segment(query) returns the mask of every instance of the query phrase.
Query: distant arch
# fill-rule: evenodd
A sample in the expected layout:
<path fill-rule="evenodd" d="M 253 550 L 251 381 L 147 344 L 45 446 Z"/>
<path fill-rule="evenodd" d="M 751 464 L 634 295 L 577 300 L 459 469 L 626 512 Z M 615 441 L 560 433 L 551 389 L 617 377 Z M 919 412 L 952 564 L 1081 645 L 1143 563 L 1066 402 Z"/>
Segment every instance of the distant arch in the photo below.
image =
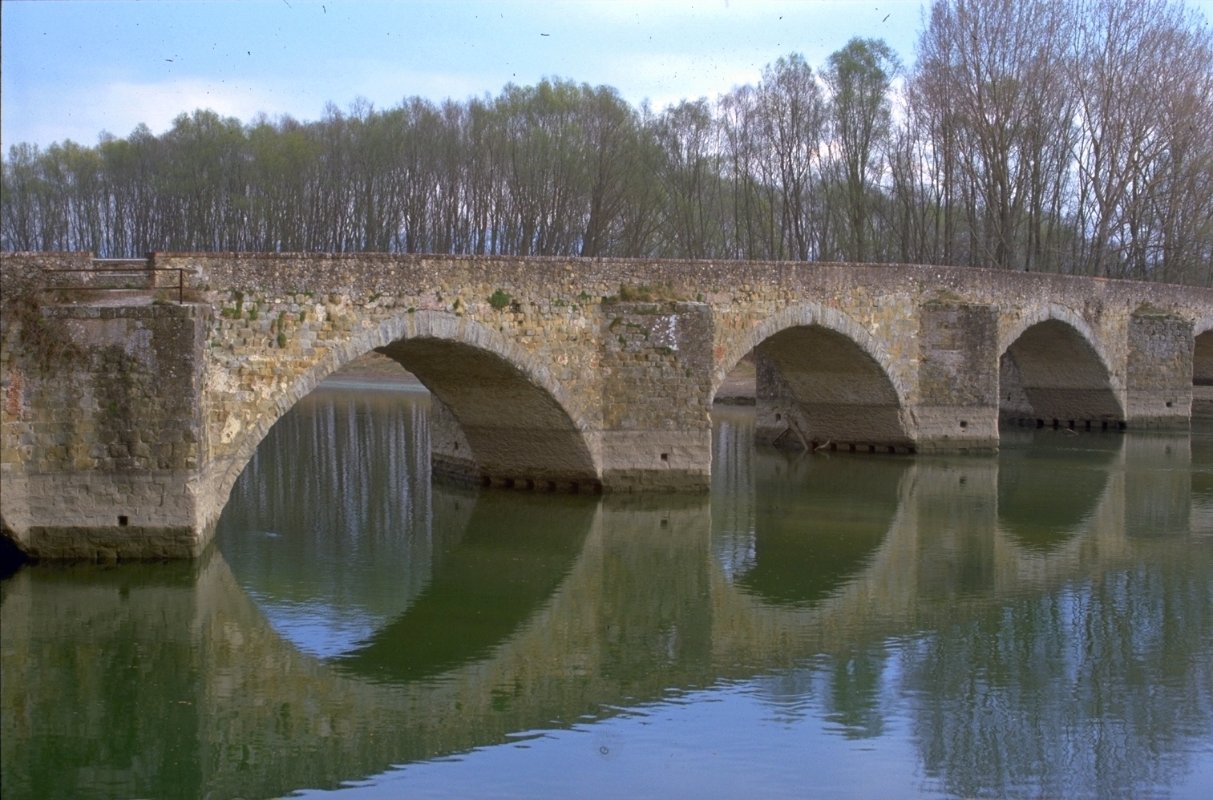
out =
<path fill-rule="evenodd" d="M 833 309 L 813 303 L 789 307 L 767 317 L 726 344 L 714 368 L 712 390 L 713 399 L 728 374 L 750 350 L 761 355 L 758 385 L 767 389 L 758 399 L 762 438 L 777 443 L 787 436 L 804 448 L 841 446 L 872 451 L 911 446 L 913 441 L 907 422 L 907 388 L 886 348 L 852 317 Z"/>
<path fill-rule="evenodd" d="M 1198 322 L 1194 328 L 1193 353 L 1193 384 L 1201 386 L 1213 386 L 1213 314 L 1209 317 Z"/>
<path fill-rule="evenodd" d="M 807 303 L 789 307 L 763 319 L 756 325 L 731 340 L 715 365 L 711 393 L 713 398 L 728 375 L 740 362 L 742 358 L 763 342 L 788 329 L 799 327 L 817 327 L 835 333 L 848 340 L 877 366 L 888 380 L 898 399 L 899 405 L 904 405 L 908 392 L 904 382 L 892 367 L 894 361 L 883 346 L 861 325 L 843 312 L 814 303 Z"/>
<path fill-rule="evenodd" d="M 1041 424 L 1069 427 L 1079 425 L 1123 423 L 1125 418 L 1123 377 L 1116 374 L 1101 340 L 1079 314 L 1064 306 L 1050 304 L 1024 316 L 1000 332 L 999 395 L 1001 414 L 1005 417 L 1035 418 Z"/>

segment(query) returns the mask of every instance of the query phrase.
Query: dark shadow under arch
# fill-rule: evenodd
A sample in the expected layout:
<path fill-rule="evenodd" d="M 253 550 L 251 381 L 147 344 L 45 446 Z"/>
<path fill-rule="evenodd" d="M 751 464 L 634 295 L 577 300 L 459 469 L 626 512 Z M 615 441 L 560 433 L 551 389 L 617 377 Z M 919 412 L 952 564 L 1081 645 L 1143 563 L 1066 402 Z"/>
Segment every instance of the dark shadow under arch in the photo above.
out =
<path fill-rule="evenodd" d="M 1083 428 L 1090 427 L 1120 427 L 1126 415 L 1113 389 L 1108 368 L 1096 350 L 1082 334 L 1068 323 L 1053 318 L 1031 325 L 1009 345 L 1000 361 L 1000 414 L 1005 419 L 1032 421 L 1047 427 Z"/>
<path fill-rule="evenodd" d="M 866 450 L 908 446 L 913 442 L 904 425 L 898 392 L 882 365 L 845 334 L 817 325 L 790 327 L 765 340 L 756 349 L 758 406 L 769 406 L 767 423 L 786 428 L 785 442 L 804 446 Z"/>
<path fill-rule="evenodd" d="M 1213 329 L 1195 335 L 1194 346 L 1193 369 L 1193 381 L 1195 386 L 1213 386 Z"/>
<path fill-rule="evenodd" d="M 432 338 L 412 338 L 397 341 L 377 349 L 411 371 L 454 417 L 477 469 L 484 478 L 536 484 L 541 488 L 551 483 L 597 482 L 597 468 L 583 433 L 549 391 L 531 381 L 519 368 L 495 353 L 455 341 Z"/>

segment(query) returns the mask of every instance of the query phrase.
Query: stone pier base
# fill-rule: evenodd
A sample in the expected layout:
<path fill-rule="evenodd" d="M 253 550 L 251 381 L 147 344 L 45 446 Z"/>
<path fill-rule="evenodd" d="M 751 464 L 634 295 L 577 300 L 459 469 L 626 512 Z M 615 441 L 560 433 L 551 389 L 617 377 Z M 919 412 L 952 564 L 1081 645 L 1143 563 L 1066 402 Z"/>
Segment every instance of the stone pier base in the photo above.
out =
<path fill-rule="evenodd" d="M 54 475 L 11 476 L 4 481 L 6 533 L 23 552 L 33 559 L 99 561 L 195 558 L 203 551 L 210 537 L 196 514 L 194 481 L 177 474 L 129 474 L 71 473 Z"/>

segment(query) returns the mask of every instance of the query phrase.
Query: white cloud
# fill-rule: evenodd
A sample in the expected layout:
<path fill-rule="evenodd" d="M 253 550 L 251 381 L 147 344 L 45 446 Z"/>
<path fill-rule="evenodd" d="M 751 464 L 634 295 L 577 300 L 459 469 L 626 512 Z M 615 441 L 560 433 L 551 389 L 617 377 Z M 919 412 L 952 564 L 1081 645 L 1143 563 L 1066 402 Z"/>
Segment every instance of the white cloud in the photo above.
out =
<path fill-rule="evenodd" d="M 615 59 L 609 64 L 606 83 L 620 88 L 625 99 L 636 105 L 647 98 L 655 111 L 684 100 L 694 100 L 703 97 L 713 100 L 737 86 L 756 83 L 765 62 L 735 54 L 709 58 L 688 53 L 628 54 Z"/>
<path fill-rule="evenodd" d="M 178 115 L 200 109 L 210 109 L 223 116 L 234 116 L 246 123 L 262 111 L 272 116 L 290 111 L 290 105 L 271 89 L 253 84 L 238 86 L 196 78 L 182 78 L 149 82 L 119 81 L 74 87 L 60 91 L 52 104 L 30 92 L 5 99 L 4 147 L 20 142 L 34 142 L 44 146 L 54 141 L 72 140 L 85 145 L 94 145 L 103 131 L 125 138 L 139 123 L 145 123 L 156 135 L 166 131 Z M 37 101 L 36 114 L 29 106 Z"/>
<path fill-rule="evenodd" d="M 271 115 L 286 111 L 285 105 L 278 102 L 273 91 L 251 85 L 233 86 L 200 79 L 185 78 L 152 83 L 116 82 L 102 87 L 84 107 L 98 118 L 109 116 L 120 121 L 120 127 L 110 132 L 123 136 L 142 121 L 157 134 L 167 129 L 179 114 L 199 109 L 210 109 L 223 116 L 233 116 L 247 122 L 261 111 Z"/>

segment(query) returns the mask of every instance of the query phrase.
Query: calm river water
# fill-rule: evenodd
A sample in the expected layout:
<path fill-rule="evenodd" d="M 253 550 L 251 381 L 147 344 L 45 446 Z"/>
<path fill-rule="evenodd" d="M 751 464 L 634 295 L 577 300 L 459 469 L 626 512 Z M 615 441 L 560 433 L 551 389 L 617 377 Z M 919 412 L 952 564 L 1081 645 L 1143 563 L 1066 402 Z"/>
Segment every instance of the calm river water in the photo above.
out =
<path fill-rule="evenodd" d="M 1173 436 L 1009 432 L 998 457 L 791 456 L 752 448 L 752 417 L 744 410 L 718 410 L 713 491 L 697 497 L 586 497 L 462 490 L 430 485 L 425 394 L 348 387 L 315 391 L 274 427 L 235 488 L 210 555 L 197 564 L 24 568 L 0 585 L 3 798 L 536 797 L 620 798 L 849 797 L 1210 797 L 1213 790 L 1213 430 Z"/>

